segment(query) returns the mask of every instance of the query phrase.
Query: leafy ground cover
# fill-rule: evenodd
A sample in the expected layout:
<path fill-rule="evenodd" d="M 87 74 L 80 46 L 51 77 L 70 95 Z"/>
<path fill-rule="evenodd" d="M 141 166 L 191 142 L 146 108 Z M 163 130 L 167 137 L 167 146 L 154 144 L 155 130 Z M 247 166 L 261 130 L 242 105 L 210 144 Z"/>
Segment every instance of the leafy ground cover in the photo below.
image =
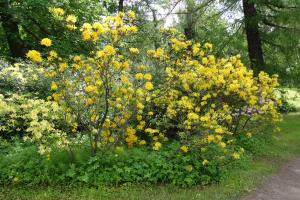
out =
<path fill-rule="evenodd" d="M 259 141 L 258 148 L 253 156 L 249 156 L 238 165 L 230 170 L 225 178 L 218 184 L 213 184 L 209 186 L 197 186 L 186 188 L 181 188 L 170 185 L 146 185 L 126 184 L 121 186 L 117 186 L 81 187 L 23 187 L 13 186 L 0 188 L 0 199 L 7 199 L 38 200 L 49 199 L 51 200 L 66 199 L 72 200 L 87 199 L 91 200 L 106 199 L 190 199 L 223 200 L 238 199 L 246 193 L 250 191 L 259 185 L 263 179 L 263 177 L 274 173 L 280 165 L 288 160 L 300 155 L 300 115 L 286 115 L 280 125 L 282 132 L 274 136 L 272 142 Z M 261 143 L 265 143 L 263 146 Z"/>

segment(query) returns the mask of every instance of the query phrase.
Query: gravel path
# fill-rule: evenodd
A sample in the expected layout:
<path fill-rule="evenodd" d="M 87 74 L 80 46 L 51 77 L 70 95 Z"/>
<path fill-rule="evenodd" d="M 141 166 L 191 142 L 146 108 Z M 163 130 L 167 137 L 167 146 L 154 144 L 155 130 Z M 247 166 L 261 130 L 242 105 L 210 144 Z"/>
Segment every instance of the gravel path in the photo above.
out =
<path fill-rule="evenodd" d="M 264 183 L 260 188 L 256 190 L 251 193 L 245 198 L 242 200 L 300 200 L 300 157 L 299 159 L 286 163 L 280 170 L 277 174 L 266 179 Z"/>

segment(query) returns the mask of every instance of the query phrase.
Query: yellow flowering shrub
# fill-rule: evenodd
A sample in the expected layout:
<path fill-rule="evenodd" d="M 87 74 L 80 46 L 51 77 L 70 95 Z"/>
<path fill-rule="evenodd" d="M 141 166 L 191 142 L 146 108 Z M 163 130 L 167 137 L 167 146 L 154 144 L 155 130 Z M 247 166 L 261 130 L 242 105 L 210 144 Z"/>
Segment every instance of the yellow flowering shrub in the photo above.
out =
<path fill-rule="evenodd" d="M 129 21 L 133 20 L 135 15 L 131 12 L 127 14 L 121 13 L 113 17 L 105 17 L 102 22 L 88 23 L 84 23 L 80 29 L 74 30 L 80 32 L 83 41 L 90 44 L 91 51 L 86 55 L 72 55 L 71 58 L 60 56 L 58 52 L 50 51 L 47 54 L 47 61 L 44 62 L 47 66 L 46 76 L 52 79 L 51 88 L 53 94 L 47 98 L 56 102 L 69 113 L 72 113 L 74 122 L 88 135 L 93 152 L 96 152 L 99 145 L 125 143 L 130 147 L 140 143 L 145 143 L 137 137 L 136 132 L 144 129 L 145 122 L 142 116 L 143 110 L 147 101 L 149 101 L 149 91 L 154 89 L 153 85 L 151 81 L 152 77 L 138 62 L 134 62 L 134 58 L 140 51 L 136 48 L 126 48 L 130 55 L 125 55 L 118 46 L 122 43 L 124 37 L 136 32 L 138 28 L 130 23 L 125 23 L 125 19 Z M 65 16 L 66 25 L 70 30 L 70 25 L 77 26 L 76 21 L 76 16 L 70 15 Z M 27 55 L 33 61 L 40 62 L 43 58 L 34 50 L 30 50 Z M 41 44 L 46 46 L 55 45 L 55 41 L 52 41 L 46 38 L 41 41 Z"/>
<path fill-rule="evenodd" d="M 0 114 L 1 118 L 0 125 L 0 130 L 1 136 L 5 138 L 9 138 L 17 134 L 17 136 L 23 136 L 24 141 L 30 141 L 38 144 L 39 152 L 42 154 L 49 154 L 51 150 L 51 146 L 55 145 L 59 147 L 64 147 L 68 144 L 68 140 L 66 134 L 55 125 L 55 121 L 61 120 L 62 111 L 59 107 L 57 103 L 53 102 L 46 101 L 39 99 L 30 99 L 23 95 L 14 94 L 8 97 L 4 97 L 1 93 L 0 95 Z"/>
<path fill-rule="evenodd" d="M 97 22 L 91 23 L 84 23 L 80 26 L 75 15 L 66 15 L 59 9 L 50 11 L 64 19 L 66 28 L 79 34 L 82 41 L 89 45 L 90 50 L 85 54 L 64 56 L 52 50 L 43 55 L 35 50 L 28 51 L 27 57 L 39 64 L 42 60 L 47 69 L 46 76 L 52 80 L 51 87 L 53 94 L 47 98 L 56 102 L 66 111 L 73 116 L 72 123 L 76 123 L 89 138 L 93 153 L 95 153 L 99 145 L 117 145 L 125 143 L 129 146 L 149 144 L 155 152 L 162 148 L 162 142 L 173 135 L 178 135 L 182 144 L 178 151 L 188 153 L 196 149 L 204 154 L 213 148 L 219 160 L 226 156 L 239 160 L 242 150 L 233 146 L 240 135 L 251 135 L 255 133 L 259 123 L 273 123 L 280 119 L 276 106 L 280 104 L 274 94 L 274 90 L 278 85 L 276 76 L 270 76 L 262 71 L 258 76 L 254 78 L 253 71 L 246 68 L 238 55 L 227 58 L 217 58 L 213 53 L 213 45 L 209 43 L 201 44 L 187 40 L 173 28 L 162 30 L 167 39 L 166 44 L 159 48 L 142 51 L 126 44 L 126 40 L 139 30 L 132 23 L 135 17 L 133 12 L 126 13 L 121 12 L 114 16 L 109 16 Z M 56 43 L 45 37 L 40 44 L 49 47 Z M 203 165 L 208 165 L 211 158 L 203 158 Z M 147 55 L 140 55 L 145 51 Z"/>
<path fill-rule="evenodd" d="M 274 92 L 278 84 L 276 75 L 272 76 L 260 71 L 258 77 L 254 77 L 253 71 L 246 68 L 241 61 L 239 55 L 218 59 L 213 55 L 212 44 L 206 43 L 203 45 L 187 40 L 182 36 L 168 30 L 163 30 L 168 40 L 168 46 L 161 48 L 148 51 L 148 55 L 162 70 L 153 75 L 157 78 L 157 86 L 153 95 L 153 101 L 157 111 L 157 125 L 161 131 L 171 127 L 172 132 L 177 132 L 181 138 L 183 142 L 187 142 L 192 148 L 203 149 L 213 146 L 218 147 L 224 154 L 240 136 L 258 133 L 264 128 L 263 124 L 273 124 L 280 119 L 280 114 L 276 111 L 280 102 L 276 97 Z M 232 157 L 239 160 L 239 153 L 235 152 Z M 182 146 L 180 150 L 187 152 L 186 146 Z"/>

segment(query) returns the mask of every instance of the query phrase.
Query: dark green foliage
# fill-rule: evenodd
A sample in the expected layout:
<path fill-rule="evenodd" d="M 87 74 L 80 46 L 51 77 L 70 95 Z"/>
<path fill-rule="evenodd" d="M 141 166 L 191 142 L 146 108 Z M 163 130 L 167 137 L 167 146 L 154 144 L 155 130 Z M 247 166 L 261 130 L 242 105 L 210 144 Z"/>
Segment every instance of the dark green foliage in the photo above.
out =
<path fill-rule="evenodd" d="M 96 155 L 92 157 L 88 157 L 88 148 L 78 147 L 73 149 L 74 157 L 65 151 L 54 151 L 50 157 L 44 157 L 38 154 L 35 147 L 17 142 L 11 146 L 4 142 L 1 143 L 0 174 L 0 183 L 3 185 L 11 184 L 42 185 L 54 185 L 61 184 L 65 185 L 74 184 L 96 185 L 103 184 L 120 184 L 128 182 L 141 183 L 169 183 L 181 186 L 188 186 L 198 184 L 206 184 L 218 181 L 225 175 L 226 167 L 225 163 L 214 161 L 203 167 L 199 154 L 184 154 L 178 151 L 179 143 L 168 144 L 158 152 L 143 148 L 126 149 L 122 151 L 103 149 Z"/>
<path fill-rule="evenodd" d="M 19 31 L 12 33 L 7 30 L 0 29 L 0 36 L 5 37 L 0 39 L 0 40 L 5 42 L 0 44 L 0 49 L 7 49 L 6 37 L 10 34 L 16 35 L 19 34 L 20 36 L 24 54 L 30 49 L 35 49 L 42 50 L 39 44 L 41 39 L 50 36 L 56 42 L 54 46 L 56 49 L 65 50 L 62 52 L 68 54 L 71 52 L 79 53 L 85 51 L 88 47 L 78 40 L 74 40 L 74 35 L 66 31 L 61 21 L 55 20 L 49 11 L 49 7 L 60 7 L 64 9 L 67 14 L 75 14 L 79 19 L 79 21 L 86 21 L 88 22 L 99 19 L 104 12 L 105 12 L 101 1 L 92 0 L 86 1 L 82 0 L 76 1 L 62 0 L 64 1 L 46 0 L 26 0 L 22 1 L 14 0 L 9 2 L 9 6 L 2 11 L 10 15 L 14 16 L 14 22 L 17 24 Z M 0 57 L 8 57 L 10 56 L 7 51 L 1 51 Z M 17 49 L 10 49 L 10 51 L 17 51 Z"/>

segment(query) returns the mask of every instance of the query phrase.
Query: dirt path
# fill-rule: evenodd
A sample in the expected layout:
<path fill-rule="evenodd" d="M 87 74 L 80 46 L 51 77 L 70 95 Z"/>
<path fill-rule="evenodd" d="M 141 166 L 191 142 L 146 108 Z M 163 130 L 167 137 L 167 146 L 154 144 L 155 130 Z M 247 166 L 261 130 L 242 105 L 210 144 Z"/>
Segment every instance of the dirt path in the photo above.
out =
<path fill-rule="evenodd" d="M 284 165 L 280 170 L 277 175 L 272 176 L 266 179 L 263 185 L 258 189 L 252 192 L 251 194 L 242 200 L 300 200 L 300 158 L 296 160 L 295 160 Z"/>

